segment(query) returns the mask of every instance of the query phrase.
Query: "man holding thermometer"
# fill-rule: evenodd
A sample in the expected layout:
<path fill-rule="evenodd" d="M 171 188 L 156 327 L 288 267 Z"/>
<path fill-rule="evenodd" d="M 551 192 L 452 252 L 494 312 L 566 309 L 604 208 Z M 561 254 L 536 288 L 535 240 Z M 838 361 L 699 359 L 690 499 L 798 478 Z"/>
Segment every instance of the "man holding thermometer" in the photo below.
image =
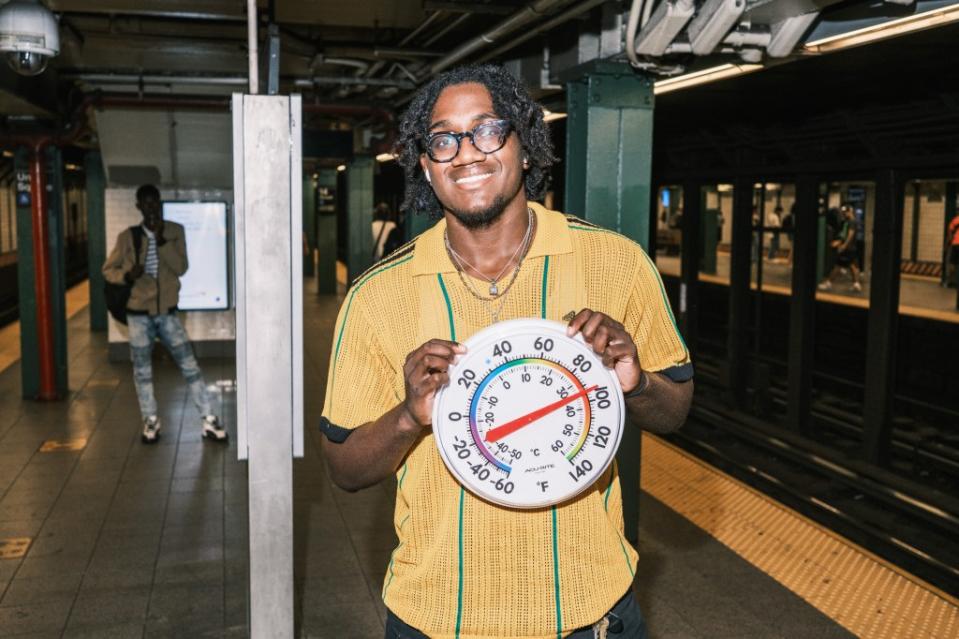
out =
<path fill-rule="evenodd" d="M 348 490 L 360 490 L 395 474 L 398 485 L 394 524 L 400 541 L 385 572 L 383 595 L 389 614 L 385 636 L 457 638 L 645 637 L 645 626 L 631 589 L 639 556 L 623 536 L 621 490 L 616 465 L 586 464 L 585 451 L 605 452 L 610 445 L 599 416 L 621 398 L 631 421 L 653 432 L 670 432 L 683 424 L 692 398 L 692 363 L 674 323 L 656 268 L 639 246 L 624 237 L 539 205 L 553 158 L 549 132 L 527 90 L 501 67 L 462 67 L 440 75 L 414 98 L 400 125 L 401 162 L 407 174 L 406 210 L 440 219 L 436 225 L 356 279 L 337 319 L 323 418 L 324 450 L 334 482 Z M 481 331 L 523 318 L 562 321 L 566 331 L 536 333 L 536 325 L 525 325 L 470 352 L 462 344 Z M 547 493 L 567 473 L 578 491 L 574 497 L 538 508 L 532 500 L 517 507 L 503 506 L 525 486 Z M 462 472 L 503 499 L 488 499 L 461 481 L 443 461 L 463 458 Z M 435 437 L 434 410 L 442 403 L 442 419 L 462 429 L 446 445 Z M 436 397 L 459 389 L 470 405 L 450 409 Z"/>

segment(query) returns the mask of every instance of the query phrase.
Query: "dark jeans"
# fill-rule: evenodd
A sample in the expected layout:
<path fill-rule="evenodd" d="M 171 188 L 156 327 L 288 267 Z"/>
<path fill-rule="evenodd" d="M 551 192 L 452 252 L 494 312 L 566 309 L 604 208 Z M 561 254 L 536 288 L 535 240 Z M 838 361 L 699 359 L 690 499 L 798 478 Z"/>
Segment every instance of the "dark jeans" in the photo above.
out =
<path fill-rule="evenodd" d="M 638 603 L 630 590 L 621 598 L 605 616 L 609 621 L 609 626 L 607 632 L 610 639 L 647 639 L 647 628 Z M 428 639 L 427 635 L 405 623 L 387 609 L 387 618 L 385 630 L 385 639 Z M 575 630 L 572 634 L 567 635 L 566 639 L 594 639 L 594 633 L 592 625 Z"/>

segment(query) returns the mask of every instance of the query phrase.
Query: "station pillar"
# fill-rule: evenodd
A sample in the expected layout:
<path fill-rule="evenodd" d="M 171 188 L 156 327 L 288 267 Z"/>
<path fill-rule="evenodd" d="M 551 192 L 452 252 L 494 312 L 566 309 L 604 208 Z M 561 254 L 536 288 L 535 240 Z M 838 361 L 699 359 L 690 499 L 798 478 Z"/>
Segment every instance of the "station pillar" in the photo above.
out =
<path fill-rule="evenodd" d="M 308 277 L 313 277 L 315 273 L 314 262 L 314 253 L 316 238 L 316 227 L 317 181 L 310 175 L 304 175 L 302 188 L 303 242 L 303 276 Z"/>
<path fill-rule="evenodd" d="M 651 81 L 624 64 L 592 63 L 585 66 L 580 76 L 567 82 L 567 123 L 565 212 L 626 235 L 645 248 L 649 246 L 651 223 L 650 217 L 653 116 L 653 94 Z"/>
<path fill-rule="evenodd" d="M 406 237 L 407 241 L 411 240 L 433 226 L 437 221 L 430 219 L 428 215 L 424 213 L 412 212 L 407 212 L 405 219 L 405 223 Z"/>
<path fill-rule="evenodd" d="M 86 179 L 85 186 L 87 202 L 87 244 L 88 254 L 90 330 L 96 332 L 106 331 L 108 326 L 106 304 L 104 294 L 104 280 L 101 269 L 107 257 L 105 214 L 105 177 L 100 152 L 93 151 L 86 154 L 84 161 L 84 167 Z"/>
<path fill-rule="evenodd" d="M 369 155 L 356 155 L 348 166 L 346 178 L 347 184 L 347 210 L 349 223 L 348 244 L 348 280 L 352 281 L 372 265 L 373 257 L 372 219 L 373 205 L 373 182 L 374 158 Z"/>
<path fill-rule="evenodd" d="M 565 212 L 618 232 L 632 239 L 645 248 L 650 246 L 651 169 L 652 163 L 653 94 L 651 81 L 623 64 L 595 62 L 580 67 L 567 77 L 567 119 Z M 635 542 L 638 536 L 641 437 L 639 428 L 626 428 L 616 459 L 623 492 L 625 533 L 628 540 Z"/>
<path fill-rule="evenodd" d="M 316 233 L 315 238 L 317 253 L 317 294 L 335 294 L 337 289 L 336 274 L 337 250 L 337 226 L 336 205 L 337 171 L 333 169 L 322 169 L 318 171 L 317 184 L 317 200 Z"/>
<path fill-rule="evenodd" d="M 14 155 L 17 186 L 18 277 L 21 360 L 21 391 L 23 397 L 47 401 L 65 397 L 68 391 L 65 292 L 65 267 L 62 201 L 62 157 L 58 148 L 38 146 L 31 150 L 21 148 Z"/>

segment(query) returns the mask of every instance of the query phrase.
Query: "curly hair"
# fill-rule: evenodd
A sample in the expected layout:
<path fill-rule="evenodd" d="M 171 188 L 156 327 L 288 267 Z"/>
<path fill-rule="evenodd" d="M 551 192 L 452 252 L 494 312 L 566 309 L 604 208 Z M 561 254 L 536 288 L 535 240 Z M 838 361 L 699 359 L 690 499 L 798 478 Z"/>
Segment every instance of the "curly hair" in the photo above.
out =
<path fill-rule="evenodd" d="M 443 217 L 443 209 L 432 188 L 426 180 L 419 161 L 423 149 L 422 142 L 427 135 L 434 106 L 439 96 L 445 88 L 460 84 L 475 83 L 483 85 L 490 94 L 494 110 L 498 116 L 509 120 L 518 136 L 529 166 L 524 175 L 525 194 L 529 200 L 538 200 L 544 196 L 549 182 L 549 169 L 556 160 L 549 131 L 544 121 L 542 108 L 533 100 L 525 86 L 504 68 L 494 65 L 470 65 L 456 68 L 439 75 L 417 93 L 399 123 L 398 150 L 397 158 L 405 173 L 406 191 L 401 210 L 429 215 L 432 220 Z"/>

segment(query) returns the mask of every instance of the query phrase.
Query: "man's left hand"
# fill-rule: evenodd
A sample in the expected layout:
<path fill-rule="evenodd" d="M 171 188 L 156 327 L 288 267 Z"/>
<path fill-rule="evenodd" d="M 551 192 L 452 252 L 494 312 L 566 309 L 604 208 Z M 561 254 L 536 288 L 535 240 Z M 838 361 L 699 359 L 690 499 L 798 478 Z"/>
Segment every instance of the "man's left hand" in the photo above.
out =
<path fill-rule="evenodd" d="M 641 380 L 642 370 L 636 345 L 624 326 L 603 313 L 584 308 L 570 322 L 567 329 L 567 335 L 572 336 L 581 331 L 585 342 L 590 345 L 600 358 L 605 366 L 614 370 L 624 393 L 634 390 Z"/>

